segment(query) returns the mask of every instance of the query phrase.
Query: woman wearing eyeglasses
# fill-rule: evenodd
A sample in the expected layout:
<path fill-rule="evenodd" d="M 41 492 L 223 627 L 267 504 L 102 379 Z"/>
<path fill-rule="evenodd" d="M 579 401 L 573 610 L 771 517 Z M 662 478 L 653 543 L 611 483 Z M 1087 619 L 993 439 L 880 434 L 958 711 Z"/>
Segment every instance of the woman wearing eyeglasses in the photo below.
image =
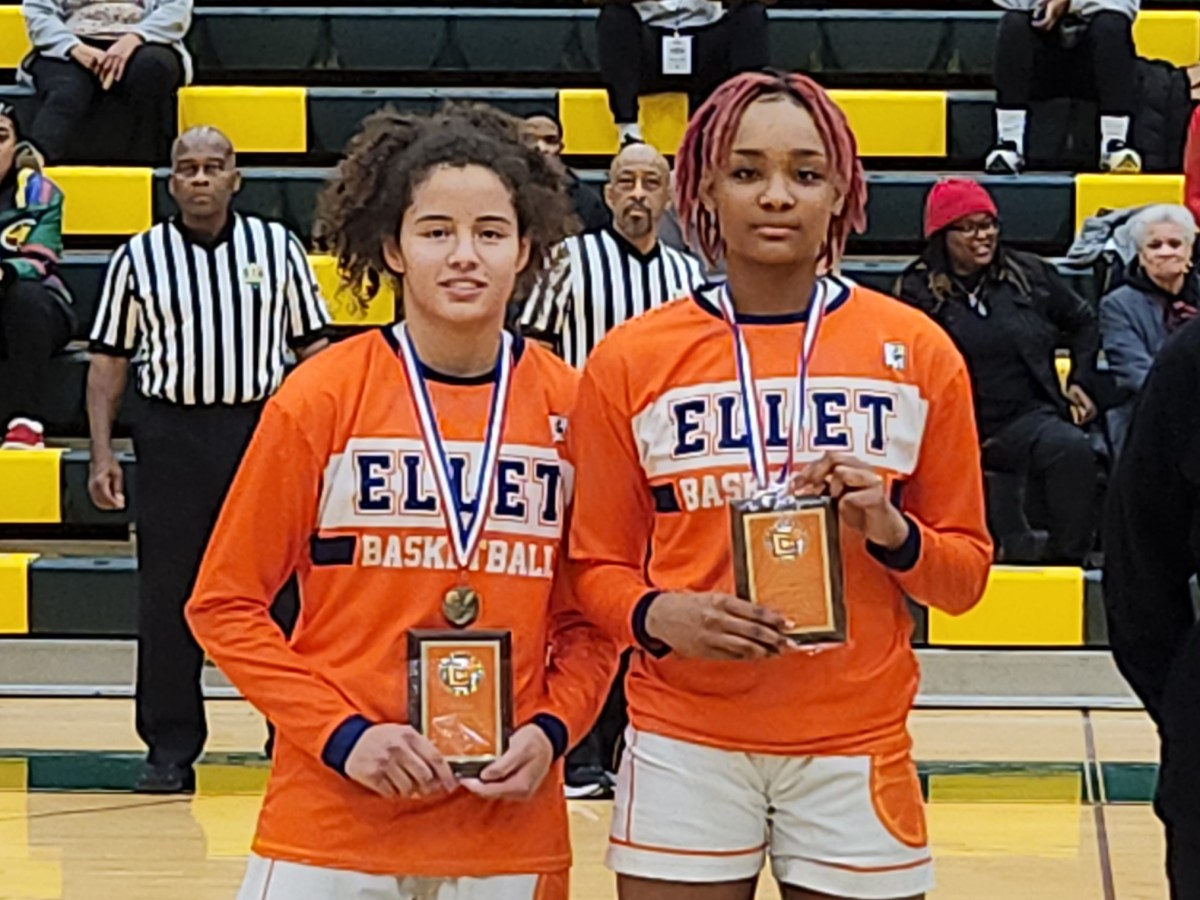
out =
<path fill-rule="evenodd" d="M 1030 552 L 1045 561 L 1079 565 L 1091 548 L 1098 467 L 1085 427 L 1098 413 L 1087 387 L 1094 370 L 1099 338 L 1094 310 L 1059 278 L 1053 267 L 1036 255 L 1012 250 L 1001 242 L 997 207 L 988 192 L 974 180 L 948 179 L 935 184 L 927 199 L 924 226 L 927 248 L 902 274 L 895 291 L 903 300 L 925 311 L 946 329 L 966 359 L 972 379 L 976 414 L 985 471 L 1023 476 L 1016 479 L 995 479 L 988 485 L 989 521 L 1002 556 L 1031 562 Z M 1026 514 L 1049 533 L 1049 543 L 1043 552 L 1021 545 Z M 1056 349 L 1069 348 L 1072 366 L 1065 390 L 1061 389 L 1055 366 Z"/>

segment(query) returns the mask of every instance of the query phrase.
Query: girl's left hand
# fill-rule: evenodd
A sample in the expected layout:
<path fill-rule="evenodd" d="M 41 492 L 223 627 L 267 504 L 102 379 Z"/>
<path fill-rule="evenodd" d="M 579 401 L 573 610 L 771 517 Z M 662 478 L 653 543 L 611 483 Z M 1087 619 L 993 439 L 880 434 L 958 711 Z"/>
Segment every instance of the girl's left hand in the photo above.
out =
<path fill-rule="evenodd" d="M 839 515 L 850 527 L 863 534 L 867 540 L 888 550 L 899 549 L 909 537 L 909 523 L 890 500 L 884 478 L 868 465 L 846 454 L 827 453 L 824 457 L 804 467 L 795 477 L 799 495 L 818 495 L 828 489 L 831 496 L 839 500 Z"/>

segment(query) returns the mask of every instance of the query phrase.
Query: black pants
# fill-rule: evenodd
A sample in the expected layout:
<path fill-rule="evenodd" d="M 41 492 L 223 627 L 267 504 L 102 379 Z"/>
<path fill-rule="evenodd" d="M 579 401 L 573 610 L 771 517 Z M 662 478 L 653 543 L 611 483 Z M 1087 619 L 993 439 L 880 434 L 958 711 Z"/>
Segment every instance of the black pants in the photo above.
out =
<path fill-rule="evenodd" d="M 1135 52 L 1131 19 L 1117 12 L 1102 12 L 1091 18 L 1077 45 L 1069 49 L 1064 47 L 1058 28 L 1048 33 L 1033 28 L 1031 13 L 1011 11 L 1002 16 L 996 43 L 995 76 L 999 107 L 1003 109 L 1027 109 L 1031 101 L 1065 97 L 1097 100 L 1101 115 L 1132 116 L 1136 106 Z"/>
<path fill-rule="evenodd" d="M 51 163 L 61 163 L 72 155 L 73 140 L 82 124 L 97 104 L 103 102 L 103 117 L 97 123 L 98 134 L 89 136 L 89 143 L 102 145 L 106 155 L 128 164 L 154 165 L 162 161 L 175 127 L 174 95 L 183 81 L 182 61 L 173 49 L 162 45 L 144 44 L 132 54 L 121 81 L 105 93 L 98 78 L 73 59 L 61 60 L 37 55 L 30 65 L 38 100 L 38 108 L 29 137 Z"/>
<path fill-rule="evenodd" d="M 137 466 L 137 514 L 139 569 L 139 622 L 136 715 L 137 732 L 148 747 L 150 763 L 190 765 L 201 755 L 207 734 L 201 687 L 203 653 L 187 626 L 184 613 L 204 551 L 228 489 L 259 418 L 260 406 L 189 408 L 148 400 L 134 425 Z M 296 602 L 281 595 L 279 604 Z"/>
<path fill-rule="evenodd" d="M 617 754 L 623 733 L 628 723 L 627 707 L 624 689 L 624 683 L 629 661 L 630 652 L 626 651 L 622 656 L 619 668 L 604 706 L 591 732 L 566 756 L 567 771 L 576 770 L 615 772 L 618 764 Z"/>
<path fill-rule="evenodd" d="M 1162 755 L 1155 809 L 1166 826 L 1168 866 L 1172 900 L 1200 900 L 1200 624 L 1192 628 L 1172 664 L 1161 700 L 1159 728 L 1162 741 Z"/>
<path fill-rule="evenodd" d="M 728 11 L 723 18 L 705 27 L 680 29 L 679 35 L 693 37 L 692 76 L 666 76 L 662 74 L 662 39 L 673 32 L 654 26 L 645 25 L 633 5 L 609 4 L 601 10 L 597 21 L 598 54 L 602 80 L 608 91 L 611 110 L 618 125 L 638 122 L 638 96 L 655 92 L 678 91 L 688 92 L 693 112 L 726 78 L 743 71 L 762 69 L 768 65 L 769 51 L 766 10 L 759 2 L 749 2 Z"/>
<path fill-rule="evenodd" d="M 1098 470 L 1096 456 L 1086 432 L 1064 419 L 1056 409 L 1047 405 L 1013 420 L 984 442 L 982 456 L 984 469 L 1024 475 L 1027 496 L 1039 499 L 1046 515 L 1046 525 L 1050 535 L 1050 554 L 1052 561 L 1079 565 L 1091 548 L 1095 525 Z"/>
<path fill-rule="evenodd" d="M 40 282 L 29 280 L 15 280 L 11 282 L 0 282 L 0 432 L 13 417 L 23 416 L 40 421 L 44 419 L 43 395 L 48 381 L 51 356 L 66 344 L 70 336 L 72 323 L 60 300 Z"/>

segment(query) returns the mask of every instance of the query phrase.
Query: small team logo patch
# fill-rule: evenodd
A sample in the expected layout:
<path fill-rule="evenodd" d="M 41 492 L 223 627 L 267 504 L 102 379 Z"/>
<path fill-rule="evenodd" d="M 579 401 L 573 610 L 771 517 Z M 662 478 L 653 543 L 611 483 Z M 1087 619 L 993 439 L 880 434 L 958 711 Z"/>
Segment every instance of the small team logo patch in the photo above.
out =
<path fill-rule="evenodd" d="M 245 269 L 243 275 L 246 283 L 252 286 L 256 286 L 261 285 L 263 278 L 263 270 L 258 264 L 250 264 Z"/>
<path fill-rule="evenodd" d="M 23 219 L 8 225 L 0 236 L 0 247 L 11 252 L 18 252 L 28 239 L 36 223 L 35 219 Z"/>
<path fill-rule="evenodd" d="M 897 342 L 885 342 L 884 347 L 884 361 L 886 366 L 890 369 L 898 371 L 904 371 L 907 366 L 907 348 L 903 343 Z"/>
<path fill-rule="evenodd" d="M 561 443 L 565 441 L 567 429 L 568 421 L 567 417 L 552 415 L 549 419 L 551 433 L 554 443 Z"/>

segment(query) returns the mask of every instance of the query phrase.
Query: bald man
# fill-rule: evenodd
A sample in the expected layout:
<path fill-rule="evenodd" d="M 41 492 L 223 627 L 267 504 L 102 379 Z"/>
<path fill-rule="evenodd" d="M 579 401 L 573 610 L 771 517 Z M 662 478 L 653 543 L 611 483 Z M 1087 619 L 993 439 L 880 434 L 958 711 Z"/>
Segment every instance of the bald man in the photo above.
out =
<path fill-rule="evenodd" d="M 659 239 L 659 226 L 670 202 L 670 168 L 664 157 L 650 145 L 637 143 L 626 146 L 613 161 L 603 196 L 613 216 L 612 225 L 569 238 L 555 250 L 554 263 L 527 300 L 520 320 L 524 333 L 553 347 L 571 364 L 581 368 L 591 350 L 609 330 L 640 313 L 687 293 L 703 282 L 702 265 L 694 256 L 666 245 Z"/>
<path fill-rule="evenodd" d="M 203 657 L 182 616 L 212 526 L 265 401 L 279 386 L 292 353 L 301 361 L 324 347 L 329 317 L 301 242 L 282 225 L 231 211 L 241 180 L 232 143 L 214 127 L 187 130 L 174 144 L 169 188 L 180 214 L 131 239 L 112 256 L 92 334 L 87 398 L 92 444 L 89 492 L 97 508 L 123 509 L 127 501 L 122 467 L 112 447 L 113 424 L 125 392 L 131 359 L 137 358 L 136 387 L 142 399 L 132 427 L 137 461 L 137 522 L 139 569 L 139 629 L 136 710 L 138 733 L 148 747 L 147 762 L 135 789 L 148 793 L 191 793 L 195 788 L 194 763 L 202 751 L 207 732 L 200 685 Z"/>

